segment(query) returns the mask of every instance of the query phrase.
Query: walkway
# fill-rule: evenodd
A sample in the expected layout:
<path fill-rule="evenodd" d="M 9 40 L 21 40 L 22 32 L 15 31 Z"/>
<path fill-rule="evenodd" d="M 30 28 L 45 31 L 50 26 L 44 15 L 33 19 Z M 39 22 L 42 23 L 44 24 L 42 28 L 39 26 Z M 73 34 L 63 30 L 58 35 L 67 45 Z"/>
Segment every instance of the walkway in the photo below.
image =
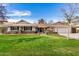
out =
<path fill-rule="evenodd" d="M 79 39 L 79 33 L 70 33 L 69 36 L 71 38 Z M 66 34 L 60 34 L 60 35 L 68 37 L 68 36 L 67 32 Z"/>

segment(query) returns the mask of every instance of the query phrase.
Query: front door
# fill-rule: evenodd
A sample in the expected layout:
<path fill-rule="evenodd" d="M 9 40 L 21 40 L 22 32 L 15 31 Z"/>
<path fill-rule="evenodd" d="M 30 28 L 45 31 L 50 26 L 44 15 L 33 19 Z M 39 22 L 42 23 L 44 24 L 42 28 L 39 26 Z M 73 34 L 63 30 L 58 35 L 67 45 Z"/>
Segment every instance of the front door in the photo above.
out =
<path fill-rule="evenodd" d="M 37 28 L 37 31 L 35 32 L 44 33 L 44 28 Z"/>

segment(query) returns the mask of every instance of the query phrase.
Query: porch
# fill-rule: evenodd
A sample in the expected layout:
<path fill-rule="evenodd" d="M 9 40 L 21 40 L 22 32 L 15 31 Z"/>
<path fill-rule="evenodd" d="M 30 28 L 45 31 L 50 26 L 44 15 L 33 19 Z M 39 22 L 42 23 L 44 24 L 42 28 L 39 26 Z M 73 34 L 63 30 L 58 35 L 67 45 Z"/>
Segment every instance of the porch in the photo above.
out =
<path fill-rule="evenodd" d="M 6 33 L 18 34 L 22 33 L 20 34 L 24 33 L 22 34 L 27 33 L 34 33 L 35 32 L 35 28 L 31 26 L 10 26 L 9 28 L 8 26 Z"/>
<path fill-rule="evenodd" d="M 33 33 L 45 33 L 46 29 L 46 28 L 37 27 L 29 26 L 10 26 L 9 28 L 8 26 L 6 33 L 8 33 L 12 34 L 10 33 L 15 34 L 20 34 Z"/>

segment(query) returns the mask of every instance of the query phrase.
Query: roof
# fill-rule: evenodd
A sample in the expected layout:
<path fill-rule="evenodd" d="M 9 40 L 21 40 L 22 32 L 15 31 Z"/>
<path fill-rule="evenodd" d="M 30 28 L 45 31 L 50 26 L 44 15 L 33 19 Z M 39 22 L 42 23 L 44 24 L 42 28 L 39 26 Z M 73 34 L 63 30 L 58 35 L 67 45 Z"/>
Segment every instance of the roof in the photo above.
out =
<path fill-rule="evenodd" d="M 8 23 L 10 24 L 6 24 L 6 26 L 37 26 L 35 24 L 31 24 L 23 23 Z"/>
<path fill-rule="evenodd" d="M 24 20 L 21 20 L 15 23 L 20 24 L 32 24 Z"/>
<path fill-rule="evenodd" d="M 2 25 L 6 27 L 9 26 L 31 26 L 44 28 L 47 27 L 68 27 L 68 25 L 63 24 L 65 23 L 56 22 L 58 23 L 48 24 L 45 23 L 45 24 L 40 23 L 42 24 L 37 23 L 39 24 L 35 23 L 30 23 L 23 20 L 21 20 L 17 22 L 8 22 Z"/>
<path fill-rule="evenodd" d="M 57 22 L 52 24 L 51 24 L 48 26 L 55 27 L 69 27 L 67 23 L 61 22 Z"/>
<path fill-rule="evenodd" d="M 22 20 L 21 20 L 17 22 L 8 22 L 3 24 L 3 26 L 7 27 L 8 26 L 36 26 L 36 24 L 34 23 L 30 23 L 26 21 Z"/>
<path fill-rule="evenodd" d="M 37 24 L 37 26 L 43 28 L 47 27 L 47 24 Z"/>
<path fill-rule="evenodd" d="M 21 20 L 17 22 L 6 22 L 2 24 L 0 24 L 0 27 L 4 27 L 13 26 L 30 26 L 42 28 L 51 27 L 59 27 L 60 28 L 65 27 L 69 27 L 67 23 L 62 22 L 58 22 L 51 24 L 43 23 L 45 24 L 41 23 L 40 24 L 38 23 L 30 23 L 24 20 Z M 73 25 L 72 27 L 79 27 L 78 23 L 77 25 Z"/>

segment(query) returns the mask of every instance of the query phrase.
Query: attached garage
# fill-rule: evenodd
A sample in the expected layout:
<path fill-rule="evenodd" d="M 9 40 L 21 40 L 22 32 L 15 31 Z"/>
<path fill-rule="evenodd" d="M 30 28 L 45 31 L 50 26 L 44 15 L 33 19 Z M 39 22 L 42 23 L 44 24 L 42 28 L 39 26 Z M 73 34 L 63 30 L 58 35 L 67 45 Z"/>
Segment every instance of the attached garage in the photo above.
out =
<path fill-rule="evenodd" d="M 59 34 L 64 34 L 69 32 L 70 34 L 72 32 L 72 28 L 67 25 L 69 24 L 66 23 L 59 22 L 55 23 L 51 26 L 54 27 L 54 32 L 57 32 Z"/>
<path fill-rule="evenodd" d="M 59 27 L 60 28 L 56 28 L 54 29 L 56 33 L 57 32 L 59 34 L 69 33 L 67 32 L 71 33 L 71 28 Z"/>

